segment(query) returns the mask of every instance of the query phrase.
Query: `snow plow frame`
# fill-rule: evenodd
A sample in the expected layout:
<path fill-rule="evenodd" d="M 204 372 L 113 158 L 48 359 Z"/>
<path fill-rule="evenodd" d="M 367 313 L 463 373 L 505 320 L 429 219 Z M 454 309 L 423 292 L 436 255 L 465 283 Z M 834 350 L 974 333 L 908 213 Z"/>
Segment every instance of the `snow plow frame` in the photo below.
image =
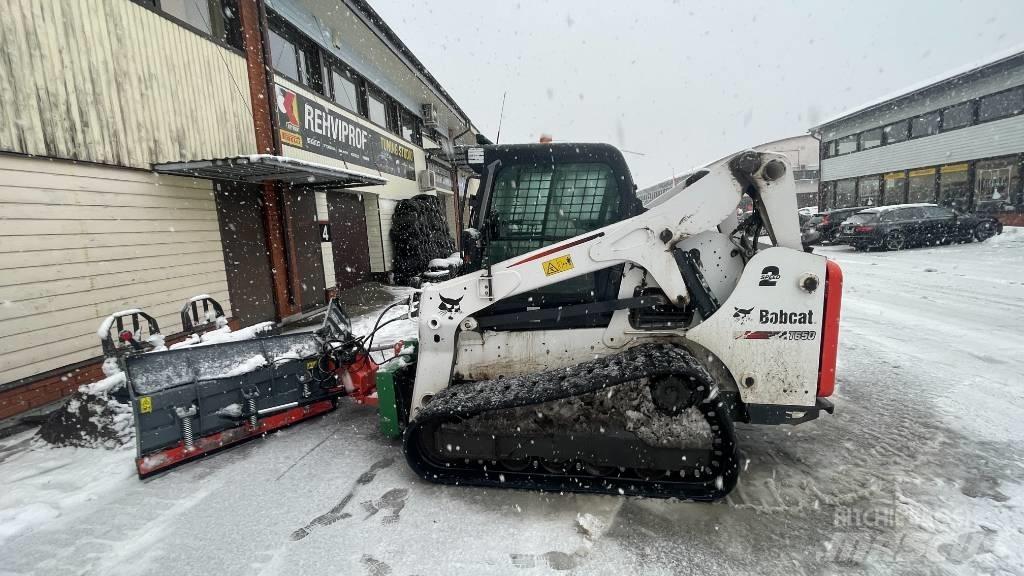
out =
<path fill-rule="evenodd" d="M 137 473 L 141 479 L 207 454 L 333 410 L 346 390 L 341 376 L 349 367 L 340 367 L 324 353 L 324 342 L 347 340 L 350 336 L 347 316 L 337 302 L 331 301 L 321 329 L 310 333 L 260 335 L 252 339 L 199 345 L 171 350 L 149 351 L 127 346 L 119 350 L 116 359 L 126 378 L 126 386 L 134 418 Z M 239 360 L 250 359 L 251 369 L 237 370 Z"/>

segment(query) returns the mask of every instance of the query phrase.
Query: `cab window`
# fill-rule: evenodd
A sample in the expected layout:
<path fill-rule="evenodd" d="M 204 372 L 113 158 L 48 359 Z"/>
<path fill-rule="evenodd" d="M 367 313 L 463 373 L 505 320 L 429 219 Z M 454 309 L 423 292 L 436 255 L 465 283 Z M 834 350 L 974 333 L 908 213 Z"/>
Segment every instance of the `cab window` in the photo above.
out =
<path fill-rule="evenodd" d="M 512 166 L 500 171 L 497 177 L 492 198 L 493 213 L 498 215 L 484 254 L 486 262 L 494 263 L 600 228 L 616 221 L 620 194 L 610 167 L 602 163 L 571 163 L 559 165 Z"/>

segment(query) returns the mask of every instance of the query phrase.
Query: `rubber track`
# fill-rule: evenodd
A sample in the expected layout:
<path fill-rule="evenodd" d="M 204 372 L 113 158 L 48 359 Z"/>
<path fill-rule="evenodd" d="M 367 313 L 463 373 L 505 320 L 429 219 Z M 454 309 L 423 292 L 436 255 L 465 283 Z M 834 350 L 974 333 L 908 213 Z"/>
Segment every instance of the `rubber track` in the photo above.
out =
<path fill-rule="evenodd" d="M 404 451 L 410 467 L 426 480 L 439 483 L 557 491 L 618 494 L 710 501 L 725 497 L 735 485 L 739 470 L 735 435 L 728 409 L 717 395 L 712 378 L 700 363 L 685 349 L 665 344 L 644 344 L 616 354 L 581 363 L 571 367 L 521 376 L 449 386 L 434 396 L 408 425 L 404 437 Z M 431 435 L 440 423 L 457 422 L 486 412 L 543 403 L 588 393 L 644 378 L 673 375 L 694 379 L 694 386 L 703 386 L 704 399 L 700 407 L 713 432 L 712 472 L 701 479 L 661 478 L 647 480 L 630 477 L 581 475 L 573 473 L 553 474 L 549 472 L 496 470 L 459 462 L 436 463 L 419 449 L 424 445 L 433 445 L 432 439 L 419 437 L 425 433 Z"/>

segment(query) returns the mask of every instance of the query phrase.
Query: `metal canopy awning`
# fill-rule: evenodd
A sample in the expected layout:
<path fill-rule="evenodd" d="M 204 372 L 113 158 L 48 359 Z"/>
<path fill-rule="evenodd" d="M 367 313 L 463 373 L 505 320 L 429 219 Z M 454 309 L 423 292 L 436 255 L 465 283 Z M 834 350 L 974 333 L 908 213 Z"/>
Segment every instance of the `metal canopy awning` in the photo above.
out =
<path fill-rule="evenodd" d="M 293 158 L 271 155 L 249 155 L 215 159 L 153 164 L 153 170 L 158 173 L 215 180 L 249 183 L 279 182 L 291 185 L 318 188 L 346 188 L 383 185 L 388 182 L 387 178 L 353 170 L 339 168 Z"/>

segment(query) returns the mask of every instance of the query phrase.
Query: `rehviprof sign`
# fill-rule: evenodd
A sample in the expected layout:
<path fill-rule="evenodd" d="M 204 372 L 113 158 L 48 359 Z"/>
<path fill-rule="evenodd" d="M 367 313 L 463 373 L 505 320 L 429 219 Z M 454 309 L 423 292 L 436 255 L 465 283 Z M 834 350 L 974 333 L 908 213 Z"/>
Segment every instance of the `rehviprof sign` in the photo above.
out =
<path fill-rule="evenodd" d="M 342 114 L 316 101 L 283 86 L 276 84 L 277 115 L 281 143 L 318 154 L 411 180 L 416 179 L 413 149 L 378 130 Z"/>

